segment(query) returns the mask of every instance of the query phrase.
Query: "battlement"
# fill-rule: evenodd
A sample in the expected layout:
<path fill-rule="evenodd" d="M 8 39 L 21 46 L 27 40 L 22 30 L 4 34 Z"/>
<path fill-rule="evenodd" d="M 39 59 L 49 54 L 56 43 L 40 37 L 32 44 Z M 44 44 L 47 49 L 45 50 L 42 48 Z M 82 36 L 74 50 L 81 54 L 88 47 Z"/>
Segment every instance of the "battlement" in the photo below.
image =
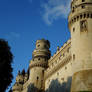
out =
<path fill-rule="evenodd" d="M 70 39 L 63 45 L 64 46 L 60 48 L 56 53 L 56 54 L 53 55 L 48 61 L 48 67 L 45 72 L 45 79 L 52 75 L 54 72 L 58 71 L 58 69 L 59 69 L 66 65 L 71 59 L 71 54 L 70 50 L 71 46 L 71 39 Z"/>
<path fill-rule="evenodd" d="M 69 25 L 69 29 L 72 25 L 73 24 L 78 21 L 81 20 L 85 19 L 90 18 L 92 19 L 92 0 L 74 0 L 73 2 L 72 0 L 71 7 L 71 11 L 68 18 Z"/>
<path fill-rule="evenodd" d="M 58 54 L 62 54 L 59 56 L 62 56 L 64 54 L 65 50 L 66 47 L 71 45 L 71 39 L 69 39 L 62 47 L 58 49 L 54 55 L 52 56 L 51 57 L 48 61 L 49 64 L 54 58 L 55 60 L 55 58 Z M 68 51 L 70 49 L 69 47 Z"/>
<path fill-rule="evenodd" d="M 36 62 L 32 61 L 31 62 L 29 66 L 30 69 L 34 67 L 42 67 L 47 68 L 47 62 L 43 61 L 34 61 Z"/>
<path fill-rule="evenodd" d="M 81 5 L 86 3 L 91 4 L 92 4 L 92 0 L 72 0 L 71 5 L 71 9 L 74 8 L 76 8 L 77 5 Z"/>

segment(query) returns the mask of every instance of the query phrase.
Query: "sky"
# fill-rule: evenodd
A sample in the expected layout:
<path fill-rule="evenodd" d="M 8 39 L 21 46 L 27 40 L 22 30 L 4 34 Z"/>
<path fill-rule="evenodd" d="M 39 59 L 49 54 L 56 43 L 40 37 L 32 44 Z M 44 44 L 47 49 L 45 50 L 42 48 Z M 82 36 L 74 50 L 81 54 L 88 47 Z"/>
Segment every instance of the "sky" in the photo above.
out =
<path fill-rule="evenodd" d="M 70 9 L 70 0 L 0 0 L 0 38 L 5 39 L 7 42 L 8 40 L 9 45 L 11 48 L 11 52 L 12 52 L 14 57 L 12 66 L 13 68 L 13 74 L 14 78 L 12 83 L 11 86 L 14 85 L 18 71 L 19 70 L 25 69 L 27 72 L 27 70 L 29 66 L 29 62 L 32 58 L 32 53 L 35 48 L 35 44 L 36 40 L 44 38 L 44 39 L 49 40 L 51 44 L 51 48 L 50 49 L 52 53 L 52 55 L 56 52 L 57 48 L 57 46 L 61 47 L 70 37 L 70 33 L 68 27 L 68 16 Z M 5 92 L 8 92 L 8 88 L 7 91 Z"/>

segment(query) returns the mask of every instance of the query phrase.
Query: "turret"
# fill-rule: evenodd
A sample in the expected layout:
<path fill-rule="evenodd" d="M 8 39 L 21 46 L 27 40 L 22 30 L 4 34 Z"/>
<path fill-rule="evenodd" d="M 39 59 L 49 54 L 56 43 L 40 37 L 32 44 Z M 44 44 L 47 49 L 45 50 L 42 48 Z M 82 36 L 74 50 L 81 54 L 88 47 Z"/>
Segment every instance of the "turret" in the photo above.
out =
<path fill-rule="evenodd" d="M 72 59 L 73 63 L 72 66 L 73 74 L 72 81 L 72 85 L 71 92 L 88 91 L 86 92 L 91 91 L 92 91 L 92 0 L 72 0 L 71 5 L 71 10 L 68 18 L 70 33 L 71 31 L 71 45 Z"/>
<path fill-rule="evenodd" d="M 15 92 L 21 92 L 23 89 L 23 85 L 28 79 L 28 74 L 24 72 L 26 71 L 24 69 L 21 73 L 19 70 L 17 77 L 16 76 L 16 81 L 13 87 L 12 86 L 12 91 Z"/>
<path fill-rule="evenodd" d="M 39 89 L 43 89 L 44 81 L 44 72 L 45 70 L 48 66 L 47 62 L 48 64 L 48 59 L 49 59 L 51 54 L 49 48 L 50 48 L 50 44 L 48 40 L 47 40 L 41 39 L 43 40 L 37 40 L 36 43 L 36 48 L 33 52 L 33 56 L 30 64 L 30 75 L 29 79 L 31 84 L 35 84 L 33 85 Z"/>
<path fill-rule="evenodd" d="M 12 90 L 14 92 L 21 92 L 23 88 L 23 77 L 21 73 L 20 72 L 19 70 L 17 77 L 16 78 L 16 82 L 13 87 Z"/>

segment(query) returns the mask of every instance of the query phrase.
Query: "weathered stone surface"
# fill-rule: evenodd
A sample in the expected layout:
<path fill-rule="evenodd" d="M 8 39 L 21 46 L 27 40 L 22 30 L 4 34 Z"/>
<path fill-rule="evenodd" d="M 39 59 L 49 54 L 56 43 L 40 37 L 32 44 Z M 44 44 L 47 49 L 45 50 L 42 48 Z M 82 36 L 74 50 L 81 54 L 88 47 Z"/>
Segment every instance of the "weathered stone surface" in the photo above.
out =
<path fill-rule="evenodd" d="M 77 72 L 73 75 L 72 82 L 72 87 L 71 92 L 85 91 L 92 91 L 92 69 L 88 70 L 84 70 Z"/>

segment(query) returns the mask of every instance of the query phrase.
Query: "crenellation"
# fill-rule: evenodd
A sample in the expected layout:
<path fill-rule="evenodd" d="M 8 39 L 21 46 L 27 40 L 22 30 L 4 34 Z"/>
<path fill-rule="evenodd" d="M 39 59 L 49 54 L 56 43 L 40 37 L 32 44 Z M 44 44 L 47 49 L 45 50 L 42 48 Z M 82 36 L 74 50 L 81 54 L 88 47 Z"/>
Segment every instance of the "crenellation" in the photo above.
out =
<path fill-rule="evenodd" d="M 55 57 L 57 57 L 59 53 L 61 57 L 62 53 L 66 52 L 64 51 L 67 46 L 71 44 L 71 40 L 70 39 L 59 49 L 60 50 L 55 53 L 57 54 L 55 54 L 47 61 L 50 62 L 54 59 L 55 61 Z"/>
<path fill-rule="evenodd" d="M 55 66 L 52 67 L 52 68 L 48 69 L 48 71 L 45 72 L 45 80 L 47 78 L 50 76 L 54 73 L 59 70 L 58 69 L 60 69 L 60 66 L 61 68 L 64 67 L 71 60 L 71 56 L 69 55 L 69 56 L 67 56 L 67 58 L 64 59 L 61 62 L 58 62 L 58 64 Z M 53 69 L 54 68 L 54 69 Z"/>
<path fill-rule="evenodd" d="M 92 18 L 92 12 L 85 12 L 81 13 L 73 17 L 69 22 L 69 27 L 70 29 L 72 25 L 78 21 L 90 18 L 91 20 Z"/>
<path fill-rule="evenodd" d="M 71 11 L 68 18 L 69 25 L 69 29 L 71 27 L 73 23 L 77 23 L 76 22 L 81 20 L 82 19 L 88 18 L 92 18 L 91 16 L 92 14 L 92 1 L 87 0 L 82 2 L 81 0 L 77 1 L 72 1 L 71 6 Z M 74 5 L 73 6 L 73 4 L 74 4 Z"/>

